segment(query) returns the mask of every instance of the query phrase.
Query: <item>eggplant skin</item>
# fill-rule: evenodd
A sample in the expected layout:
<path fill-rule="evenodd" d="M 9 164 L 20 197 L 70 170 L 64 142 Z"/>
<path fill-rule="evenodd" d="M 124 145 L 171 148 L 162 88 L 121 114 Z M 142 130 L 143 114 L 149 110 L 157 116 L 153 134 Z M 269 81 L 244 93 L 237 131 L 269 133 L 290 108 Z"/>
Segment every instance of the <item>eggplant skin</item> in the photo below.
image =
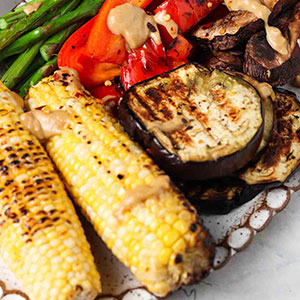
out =
<path fill-rule="evenodd" d="M 231 11 L 224 17 L 216 21 L 209 27 L 203 25 L 198 28 L 191 33 L 188 37 L 195 45 L 195 46 L 205 50 L 209 49 L 219 51 L 231 50 L 245 44 L 253 34 L 263 29 L 264 27 L 264 22 L 260 19 L 250 12 L 246 11 Z"/>
<path fill-rule="evenodd" d="M 202 213 L 225 214 L 229 212 L 233 209 L 249 201 L 263 190 L 280 186 L 299 169 L 300 163 L 300 105 L 294 93 L 281 89 L 276 89 L 276 98 L 274 101 L 275 114 L 274 121 L 274 126 L 270 140 L 261 157 L 258 162 L 253 163 L 243 170 L 235 174 L 235 177 L 230 177 L 201 182 L 192 182 L 174 181 L 194 206 Z"/>
<path fill-rule="evenodd" d="M 218 180 L 212 180 L 200 182 L 185 182 L 179 181 L 175 182 L 179 188 L 200 214 L 226 214 L 252 199 L 262 191 L 264 190 L 264 186 L 249 186 L 242 180 L 232 177 L 228 177 L 226 178 L 222 178 Z"/>
<path fill-rule="evenodd" d="M 143 94 L 154 83 L 162 93 L 163 88 L 163 83 L 171 76 L 176 77 L 176 72 L 181 72 L 192 67 L 199 69 L 199 73 L 204 72 L 210 74 L 209 71 L 198 65 L 193 63 L 189 63 L 172 71 L 147 80 L 134 86 L 128 90 L 120 104 L 119 111 L 119 118 L 121 123 L 131 138 L 140 144 L 160 167 L 166 171 L 172 177 L 184 180 L 204 180 L 214 178 L 223 177 L 229 175 L 245 166 L 252 159 L 256 152 L 262 139 L 264 126 L 263 115 L 263 109 L 262 100 L 255 89 L 246 82 L 236 77 L 232 77 L 241 82 L 241 84 L 245 85 L 255 92 L 260 102 L 260 107 L 261 123 L 256 132 L 246 145 L 233 153 L 225 156 L 221 156 L 214 160 L 194 161 L 183 161 L 176 153 L 172 153 L 163 146 L 156 136 L 147 130 L 143 122 L 137 114 L 137 111 L 133 111 L 129 105 L 134 101 L 140 101 L 139 98 L 140 89 L 143 89 Z M 175 95 L 181 97 L 182 87 L 175 79 L 171 86 L 175 89 Z M 142 104 L 148 107 L 151 115 L 154 112 L 149 109 L 149 102 Z M 159 98 L 153 99 L 158 103 L 164 97 L 160 96 Z M 175 99 L 168 99 L 169 104 Z M 182 139 L 182 143 L 185 143 L 186 139 Z M 150 92 L 154 93 L 153 88 Z M 178 88 L 176 91 L 176 84 Z"/>

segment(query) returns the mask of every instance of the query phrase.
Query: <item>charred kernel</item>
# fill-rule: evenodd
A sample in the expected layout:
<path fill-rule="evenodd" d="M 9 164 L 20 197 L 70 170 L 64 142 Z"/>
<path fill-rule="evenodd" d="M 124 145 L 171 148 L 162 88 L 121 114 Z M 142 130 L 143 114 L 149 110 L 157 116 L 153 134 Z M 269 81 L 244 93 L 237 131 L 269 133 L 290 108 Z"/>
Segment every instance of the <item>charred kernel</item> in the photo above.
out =
<path fill-rule="evenodd" d="M 52 210 L 48 213 L 51 215 L 52 215 L 56 212 L 58 211 L 55 209 Z"/>
<path fill-rule="evenodd" d="M 28 239 L 27 241 L 26 239 L 26 243 L 28 243 L 32 242 L 32 239 Z"/>
<path fill-rule="evenodd" d="M 27 209 L 23 209 L 22 211 L 21 209 L 21 216 L 23 216 L 27 215 L 29 211 Z"/>
<path fill-rule="evenodd" d="M 13 150 L 13 147 L 8 147 L 4 149 L 5 151 L 9 152 Z"/>
<path fill-rule="evenodd" d="M 0 172 L 4 172 L 8 170 L 8 167 L 6 166 L 4 166 L 0 168 Z"/>
<path fill-rule="evenodd" d="M 29 143 L 27 144 L 31 146 L 35 144 L 30 140 L 26 142 Z"/>
<path fill-rule="evenodd" d="M 34 193 L 30 191 L 31 192 L 28 192 L 24 195 L 25 197 L 33 195 Z M 34 200 L 34 199 L 33 198 L 33 200 Z"/>
<path fill-rule="evenodd" d="M 53 179 L 50 177 L 46 177 L 45 180 L 47 181 L 51 181 Z"/>
<path fill-rule="evenodd" d="M 197 231 L 197 225 L 194 223 L 190 225 L 190 231 L 195 232 Z"/>
<path fill-rule="evenodd" d="M 19 223 L 19 219 L 14 219 L 13 223 Z"/>
<path fill-rule="evenodd" d="M 177 254 L 175 260 L 175 264 L 178 264 L 182 262 L 183 260 L 182 255 L 181 254 Z"/>
<path fill-rule="evenodd" d="M 10 213 L 10 208 L 8 208 L 4 211 L 4 215 L 8 216 Z"/>
<path fill-rule="evenodd" d="M 20 164 L 20 161 L 19 160 L 15 160 L 10 163 L 11 166 L 18 165 Z"/>
<path fill-rule="evenodd" d="M 118 179 L 122 180 L 124 177 L 124 175 L 120 174 L 117 175 Z"/>
<path fill-rule="evenodd" d="M 38 185 L 44 182 L 44 180 L 42 179 L 38 179 L 34 182 Z"/>
<path fill-rule="evenodd" d="M 78 285 L 76 285 L 76 290 L 79 291 L 83 291 L 83 290 L 82 286 Z"/>
<path fill-rule="evenodd" d="M 0 193 L 4 191 L 4 188 L 0 188 Z"/>
<path fill-rule="evenodd" d="M 46 213 L 46 212 L 42 210 L 37 213 L 39 215 L 43 214 L 44 216 Z"/>
<path fill-rule="evenodd" d="M 43 217 L 45 218 L 40 219 L 38 223 L 41 224 L 42 224 L 48 220 L 50 219 L 47 217 Z"/>
<path fill-rule="evenodd" d="M 25 150 L 23 148 L 19 148 L 17 151 L 17 152 L 21 152 Z"/>
<path fill-rule="evenodd" d="M 190 208 L 190 204 L 188 202 L 184 202 L 183 205 L 184 206 L 187 208 Z"/>
<path fill-rule="evenodd" d="M 13 183 L 13 180 L 8 180 L 5 182 L 5 186 L 8 186 Z"/>

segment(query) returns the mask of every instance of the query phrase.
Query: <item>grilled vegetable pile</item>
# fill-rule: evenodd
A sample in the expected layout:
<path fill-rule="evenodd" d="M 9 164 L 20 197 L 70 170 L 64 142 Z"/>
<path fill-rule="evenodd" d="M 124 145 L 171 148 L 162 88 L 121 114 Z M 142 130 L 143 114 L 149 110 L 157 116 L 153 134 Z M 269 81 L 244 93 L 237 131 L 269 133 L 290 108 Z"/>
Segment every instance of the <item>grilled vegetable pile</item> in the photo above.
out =
<path fill-rule="evenodd" d="M 32 299 L 94 299 L 101 290 L 100 282 L 87 241 L 73 207 L 51 163 L 51 158 L 75 203 L 80 207 L 106 245 L 152 294 L 164 297 L 186 284 L 196 283 L 211 271 L 214 255 L 214 245 L 208 232 L 202 225 L 194 205 L 200 212 L 225 213 L 249 200 L 264 189 L 281 185 L 300 165 L 300 107 L 295 95 L 283 90 L 273 90 L 272 86 L 286 83 L 300 73 L 300 2 L 294 0 L 248 1 L 222 0 L 68 0 L 33 0 L 0 17 L 0 61 L 6 69 L 0 85 L 0 137 L 2 149 L 0 163 L 0 191 L 2 202 L 0 213 L 0 254 L 17 276 Z M 107 110 L 106 103 L 115 105 L 119 119 L 127 132 Z M 25 98 L 27 113 L 23 112 L 23 99 L 7 89 L 13 89 Z M 192 59 L 203 62 L 209 68 L 193 63 Z"/>
<path fill-rule="evenodd" d="M 6 66 L 6 71 L 2 78 L 3 83 L 9 88 L 18 91 L 23 98 L 26 94 L 29 87 L 39 82 L 42 78 L 51 74 L 57 67 L 57 54 L 63 44 L 70 35 L 74 31 L 84 22 L 95 15 L 98 11 L 102 4 L 103 0 L 72 0 L 68 1 L 58 0 L 47 0 L 35 1 L 33 0 L 13 10 L 0 18 L 0 60 L 2 64 Z"/>

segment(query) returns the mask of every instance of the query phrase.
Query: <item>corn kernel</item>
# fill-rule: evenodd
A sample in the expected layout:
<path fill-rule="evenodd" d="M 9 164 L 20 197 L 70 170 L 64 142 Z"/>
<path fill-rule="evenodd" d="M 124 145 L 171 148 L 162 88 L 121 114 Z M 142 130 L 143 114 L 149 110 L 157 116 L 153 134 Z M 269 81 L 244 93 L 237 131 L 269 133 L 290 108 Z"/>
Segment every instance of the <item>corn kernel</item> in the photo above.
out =
<path fill-rule="evenodd" d="M 166 233 L 163 237 L 163 241 L 165 245 L 165 246 L 169 247 L 173 245 L 177 240 L 179 237 L 179 236 L 178 232 L 173 229 L 172 229 Z"/>
<path fill-rule="evenodd" d="M 158 258 L 160 263 L 164 265 L 167 265 L 169 262 L 172 252 L 173 251 L 169 248 L 165 248 L 161 250 Z"/>
<path fill-rule="evenodd" d="M 167 224 L 163 224 L 158 228 L 157 233 L 157 234 L 159 238 L 163 238 L 163 236 L 172 228 Z"/>
<path fill-rule="evenodd" d="M 186 222 L 182 220 L 178 220 L 178 221 L 174 223 L 173 228 L 177 230 L 179 233 L 183 235 L 188 232 L 189 228 L 186 223 Z"/>

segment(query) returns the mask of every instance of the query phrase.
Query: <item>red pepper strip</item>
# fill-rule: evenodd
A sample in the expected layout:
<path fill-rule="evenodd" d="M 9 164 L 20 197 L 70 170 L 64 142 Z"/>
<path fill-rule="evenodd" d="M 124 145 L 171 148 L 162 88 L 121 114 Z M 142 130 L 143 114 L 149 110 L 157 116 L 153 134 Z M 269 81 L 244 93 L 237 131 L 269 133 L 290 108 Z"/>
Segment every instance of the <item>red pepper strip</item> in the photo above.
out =
<path fill-rule="evenodd" d="M 71 35 L 69 39 L 65 43 L 59 53 L 58 58 L 58 65 L 61 67 L 67 67 L 72 68 L 78 71 L 80 79 L 83 85 L 88 88 L 95 86 L 106 81 L 114 78 L 120 75 L 120 70 L 119 65 L 114 64 L 105 62 L 104 63 L 94 60 L 90 57 L 86 55 L 86 49 L 85 45 L 87 41 L 90 31 L 95 22 L 96 18 L 95 17 L 84 25 Z"/>
<path fill-rule="evenodd" d="M 71 68 L 73 68 L 77 70 L 81 67 L 77 65 L 79 61 L 75 58 L 80 54 L 81 55 L 82 50 L 81 48 L 86 44 L 88 37 L 96 19 L 96 17 L 95 17 L 81 27 L 70 36 L 64 44 L 61 49 L 58 55 L 58 65 L 61 67 L 67 66 Z"/>
<path fill-rule="evenodd" d="M 205 17 L 219 5 L 223 0 L 165 0 L 155 11 L 155 13 L 159 12 L 163 12 L 170 15 L 172 19 L 176 22 L 182 34 L 183 33 L 188 30 L 193 26 L 197 24 L 199 21 Z"/>
<path fill-rule="evenodd" d="M 190 54 L 193 47 L 192 44 L 190 44 L 188 40 L 183 37 L 182 35 L 178 35 L 173 41 L 167 49 L 166 54 L 168 58 L 170 58 L 175 61 L 183 61 L 187 59 Z"/>
<path fill-rule="evenodd" d="M 128 3 L 138 6 L 145 9 L 152 0 L 108 0 L 110 1 L 105 1 L 98 14 L 96 17 L 96 21 L 90 33 L 89 38 L 87 42 L 87 53 L 92 57 L 102 62 L 109 62 L 119 64 L 121 65 L 126 59 L 127 53 L 124 38 L 120 35 L 116 35 L 112 33 L 109 29 L 107 25 L 107 18 L 111 9 L 115 8 L 116 6 Z"/>
<path fill-rule="evenodd" d="M 127 65 L 121 67 L 121 79 L 124 86 L 126 90 L 131 86 L 136 83 L 143 81 L 156 75 L 160 74 L 164 72 L 169 71 L 169 67 L 166 60 L 166 56 L 162 45 L 158 45 L 150 38 L 143 46 L 137 49 L 133 50 L 129 53 L 128 58 Z"/>

